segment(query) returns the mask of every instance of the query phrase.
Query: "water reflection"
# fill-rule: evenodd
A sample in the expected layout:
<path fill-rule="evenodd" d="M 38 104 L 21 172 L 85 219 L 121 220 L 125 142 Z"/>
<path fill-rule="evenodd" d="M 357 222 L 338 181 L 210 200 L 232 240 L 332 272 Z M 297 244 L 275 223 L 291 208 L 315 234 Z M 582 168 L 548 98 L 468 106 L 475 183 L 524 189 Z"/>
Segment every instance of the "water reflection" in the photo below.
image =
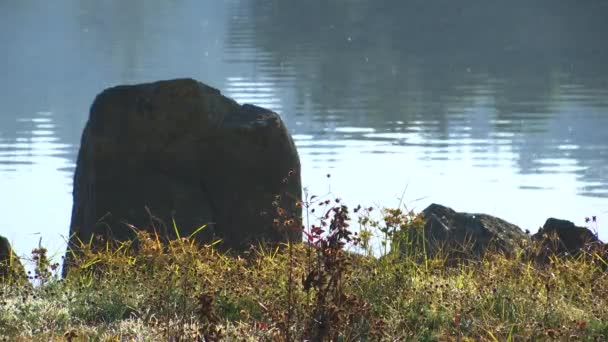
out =
<path fill-rule="evenodd" d="M 231 28 L 236 41 L 228 40 L 228 46 L 253 49 L 265 58 L 255 60 L 271 77 L 286 74 L 294 75 L 295 111 L 307 113 L 309 120 L 292 126 L 297 133 L 311 134 L 317 139 L 390 141 L 405 148 L 419 147 L 421 161 L 459 159 L 463 149 L 449 147 L 475 146 L 477 166 L 488 167 L 483 161 L 512 161 L 520 174 L 574 174 L 580 182 L 602 185 L 581 187 L 578 193 L 587 196 L 608 197 L 608 157 L 606 144 L 608 133 L 603 129 L 608 123 L 608 108 L 607 64 L 601 61 L 608 57 L 608 46 L 602 43 L 602 34 L 607 28 L 608 3 L 594 0 L 584 6 L 544 0 L 533 4 L 521 1 L 507 4 L 437 1 L 390 1 L 386 2 L 356 1 L 345 7 L 338 2 L 309 1 L 296 5 L 279 1 L 254 1 L 245 9 L 235 3 Z M 339 127 L 354 125 L 363 129 L 373 128 L 374 132 L 345 132 Z M 500 150 L 499 146 L 510 146 L 510 155 Z M 562 146 L 576 146 L 565 151 Z"/>
<path fill-rule="evenodd" d="M 14 242 L 17 250 L 23 253 L 35 246 L 41 239 L 52 254 L 57 253 L 66 247 L 64 241 L 57 236 L 45 234 L 49 228 L 53 229 L 65 223 L 65 213 L 69 211 L 71 204 L 67 190 L 71 185 L 71 178 L 74 166 L 71 157 L 73 148 L 71 144 L 61 143 L 57 135 L 57 127 L 53 112 L 36 112 L 33 117 L 22 117 L 14 118 L 14 135 L 0 135 L 0 183 L 2 208 L 5 212 L 2 234 Z"/>
<path fill-rule="evenodd" d="M 276 84 L 270 80 L 247 81 L 247 79 L 240 77 L 228 77 L 226 80 L 226 86 L 224 91 L 225 95 L 230 97 L 241 103 L 252 103 L 272 110 L 281 113 L 283 108 L 282 108 L 280 95 L 277 90 L 278 88 Z"/>

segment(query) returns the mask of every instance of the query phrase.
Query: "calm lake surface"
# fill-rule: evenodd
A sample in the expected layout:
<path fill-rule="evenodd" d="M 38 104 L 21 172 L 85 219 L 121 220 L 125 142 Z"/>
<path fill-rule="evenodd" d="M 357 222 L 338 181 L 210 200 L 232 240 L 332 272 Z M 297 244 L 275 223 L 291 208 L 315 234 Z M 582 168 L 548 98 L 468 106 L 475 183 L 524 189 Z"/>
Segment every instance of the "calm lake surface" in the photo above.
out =
<path fill-rule="evenodd" d="M 296 140 L 303 166 L 303 182 L 312 194 L 325 194 L 329 189 L 351 205 L 397 206 L 401 197 L 409 208 L 421 210 L 434 201 L 460 210 L 493 214 L 535 232 L 550 215 L 584 225 L 584 217 L 596 215 L 601 238 L 608 239 L 608 23 L 608 2 L 603 0 L 575 1 L 545 0 L 533 1 L 325 0 L 288 1 L 280 0 L 174 0 L 170 1 L 120 0 L 0 1 L 0 234 L 8 237 L 20 254 L 27 254 L 40 240 L 54 253 L 63 254 L 70 219 L 72 178 L 81 134 L 94 96 L 106 87 L 189 76 L 217 88 L 237 101 L 265 106 L 281 114 Z"/>

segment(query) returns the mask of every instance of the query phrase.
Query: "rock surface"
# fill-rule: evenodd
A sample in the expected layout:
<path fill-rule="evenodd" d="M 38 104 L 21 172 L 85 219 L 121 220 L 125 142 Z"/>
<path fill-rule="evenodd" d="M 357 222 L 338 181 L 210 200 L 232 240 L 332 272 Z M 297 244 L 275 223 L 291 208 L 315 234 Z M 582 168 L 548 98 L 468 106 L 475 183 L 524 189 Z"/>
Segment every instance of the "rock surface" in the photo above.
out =
<path fill-rule="evenodd" d="M 13 250 L 8 240 L 4 237 L 0 235 L 0 283 L 4 283 L 10 279 L 11 280 L 18 283 L 27 282 L 25 270 L 19 259 Z"/>
<path fill-rule="evenodd" d="M 608 246 L 600 241 L 595 234 L 585 227 L 580 227 L 569 221 L 552 218 L 547 219 L 543 227 L 535 234 L 530 237 L 517 226 L 501 219 L 487 214 L 476 214 L 457 212 L 450 208 L 437 204 L 432 204 L 422 211 L 425 219 L 424 236 L 426 243 L 427 255 L 433 256 L 440 252 L 448 259 L 448 263 L 472 257 L 481 256 L 488 250 L 493 250 L 512 256 L 517 251 L 523 251 L 525 256 L 541 263 L 547 262 L 550 255 L 575 255 L 584 250 L 608 257 Z M 420 240 L 421 233 L 410 233 L 409 237 L 410 241 Z"/>
<path fill-rule="evenodd" d="M 532 236 L 532 239 L 540 243 L 544 254 L 576 254 L 587 247 L 597 247 L 602 245 L 597 236 L 588 229 L 584 227 L 576 226 L 573 222 L 565 220 L 553 218 L 549 218 L 538 232 Z"/>
<path fill-rule="evenodd" d="M 133 238 L 133 231 L 125 223 L 128 223 L 145 230 L 157 230 L 162 237 L 175 238 L 172 221 L 174 219 L 182 236 L 186 236 L 205 223 L 209 226 L 196 235 L 198 240 L 207 242 L 215 238 L 222 238 L 221 246 L 228 249 L 245 249 L 249 244 L 262 239 L 270 242 L 301 240 L 300 228 L 272 224 L 277 210 L 272 206 L 277 194 L 282 196 L 274 205 L 284 209 L 288 216 L 299 218 L 302 210 L 295 205 L 301 197 L 300 163 L 297 150 L 279 114 L 253 105 L 240 105 L 217 90 L 190 78 L 108 88 L 95 98 L 84 130 L 74 176 L 73 211 L 70 225 L 70 247 L 76 247 L 78 239 L 87 243 L 92 236 L 120 240 Z"/>
<path fill-rule="evenodd" d="M 430 204 L 423 212 L 426 222 L 424 228 L 424 236 L 427 243 L 427 252 L 432 256 L 443 248 L 443 252 L 448 251 L 452 254 L 457 250 L 462 257 L 483 255 L 486 250 L 492 249 L 509 255 L 520 248 L 521 242 L 530 239 L 519 227 L 501 219 L 490 215 L 458 212 L 450 208 L 437 204 Z"/>

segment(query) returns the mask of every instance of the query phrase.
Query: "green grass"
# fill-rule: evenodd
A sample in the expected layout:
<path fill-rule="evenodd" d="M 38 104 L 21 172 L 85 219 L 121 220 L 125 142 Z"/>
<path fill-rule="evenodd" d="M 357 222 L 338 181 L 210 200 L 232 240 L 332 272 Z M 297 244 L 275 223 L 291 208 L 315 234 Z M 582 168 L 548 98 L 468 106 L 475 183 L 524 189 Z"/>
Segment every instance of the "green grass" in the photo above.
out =
<path fill-rule="evenodd" d="M 317 340 L 328 341 L 424 341 L 467 340 L 512 341 L 557 339 L 604 340 L 608 337 L 608 279 L 603 259 L 594 254 L 582 254 L 575 258 L 552 258 L 549 264 L 539 265 L 525 258 L 523 253 L 510 257 L 492 253 L 455 267 L 446 267 L 442 257 L 427 258 L 423 245 L 404 241 L 406 230 L 419 229 L 424 222 L 417 214 L 386 210 L 378 221 L 360 220 L 367 232 L 362 239 L 349 231 L 349 210 L 341 205 L 325 202 L 319 226 L 308 230 L 311 245 L 301 243 L 276 247 L 260 245 L 239 256 L 218 252 L 214 246 L 200 246 L 185 237 L 163 245 L 156 236 L 140 232 L 136 246 L 132 241 L 95 251 L 85 244 L 76 258 L 77 264 L 65 279 L 58 278 L 57 268 L 37 251 L 35 286 L 23 286 L 6 278 L 0 289 L 0 340 L 15 341 L 67 340 L 72 341 L 148 341 L 169 340 L 192 341 L 234 340 L 253 341 Z M 394 250 L 402 250 L 400 255 L 388 252 L 381 257 L 373 257 L 368 239 L 376 233 Z M 402 242 L 407 248 L 394 248 Z M 359 255 L 348 250 L 364 251 Z"/>

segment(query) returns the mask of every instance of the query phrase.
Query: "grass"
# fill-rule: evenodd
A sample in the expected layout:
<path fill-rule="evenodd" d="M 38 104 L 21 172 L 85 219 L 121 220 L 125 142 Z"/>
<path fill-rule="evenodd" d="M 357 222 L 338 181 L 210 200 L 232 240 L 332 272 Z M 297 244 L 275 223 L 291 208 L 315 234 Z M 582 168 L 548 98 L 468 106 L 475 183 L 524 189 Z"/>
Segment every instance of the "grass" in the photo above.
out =
<path fill-rule="evenodd" d="M 215 341 L 219 340 L 258 341 L 479 341 L 576 340 L 605 341 L 608 336 L 608 280 L 605 260 L 591 252 L 568 258 L 551 257 L 547 264 L 537 264 L 523 252 L 510 257 L 495 252 L 448 268 L 441 254 L 429 259 L 423 244 L 411 239 L 425 222 L 420 215 L 401 209 L 385 209 L 375 221 L 368 210 L 358 207 L 351 211 L 338 200 L 305 199 L 301 205 L 309 217 L 317 218 L 318 224 L 304 228 L 307 243 L 285 244 L 280 246 L 258 245 L 239 255 L 219 252 L 214 245 L 197 245 L 189 236 L 162 244 L 157 236 L 140 231 L 136 239 L 95 250 L 88 244 L 83 244 L 67 277 L 61 280 L 56 266 L 48 260 L 44 248 L 34 249 L 35 274 L 29 278 L 34 285 L 24 285 L 7 276 L 0 288 L 0 341 L 43 341 L 54 340 L 77 341 Z M 377 235 L 385 244 L 380 257 L 373 255 L 371 239 Z M 351 232 L 352 215 L 356 215 L 361 234 Z"/>

